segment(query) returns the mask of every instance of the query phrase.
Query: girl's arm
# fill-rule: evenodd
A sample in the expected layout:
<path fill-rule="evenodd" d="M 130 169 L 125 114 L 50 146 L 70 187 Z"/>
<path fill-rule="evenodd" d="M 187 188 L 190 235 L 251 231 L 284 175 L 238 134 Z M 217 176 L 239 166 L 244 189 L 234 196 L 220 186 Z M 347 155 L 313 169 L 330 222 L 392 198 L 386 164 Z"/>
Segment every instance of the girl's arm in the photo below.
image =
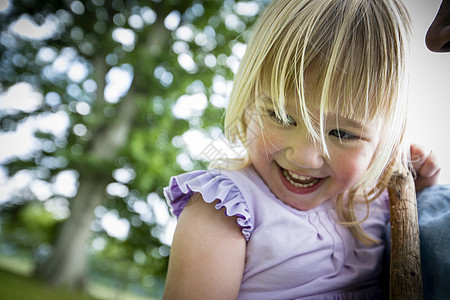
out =
<path fill-rule="evenodd" d="M 214 203 L 209 204 L 203 201 L 201 194 L 194 194 L 180 215 L 172 244 L 165 289 L 163 299 L 167 300 L 178 299 L 236 299 L 238 294 L 243 274 L 245 260 L 246 242 L 236 221 L 236 217 L 229 217 L 224 215 L 224 211 L 215 210 Z"/>

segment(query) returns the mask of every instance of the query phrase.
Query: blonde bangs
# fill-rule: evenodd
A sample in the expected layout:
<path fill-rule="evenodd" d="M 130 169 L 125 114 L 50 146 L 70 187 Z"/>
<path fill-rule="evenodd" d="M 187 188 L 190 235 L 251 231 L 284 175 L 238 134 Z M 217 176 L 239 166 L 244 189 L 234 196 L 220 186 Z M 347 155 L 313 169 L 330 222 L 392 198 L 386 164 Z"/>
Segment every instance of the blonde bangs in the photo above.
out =
<path fill-rule="evenodd" d="M 401 79 L 404 75 L 403 67 L 404 55 L 403 51 L 404 43 L 401 35 L 403 24 L 408 24 L 407 19 L 399 21 L 387 13 L 388 8 L 380 9 L 378 1 L 304 1 L 307 3 L 298 14 L 292 14 L 291 18 L 278 33 L 264 59 L 259 65 L 260 70 L 254 84 L 252 100 L 257 101 L 263 90 L 269 90 L 276 112 L 282 120 L 288 120 L 285 115 L 286 99 L 296 99 L 303 120 L 313 136 L 317 136 L 308 111 L 313 110 L 319 111 L 323 121 L 325 114 L 333 113 L 362 122 L 378 117 L 388 118 L 395 114 Z M 310 91 L 311 97 L 305 99 L 305 89 Z M 396 37 L 388 40 L 386 36 Z M 319 15 L 314 12 L 323 11 Z M 267 20 L 268 24 L 274 20 Z"/>

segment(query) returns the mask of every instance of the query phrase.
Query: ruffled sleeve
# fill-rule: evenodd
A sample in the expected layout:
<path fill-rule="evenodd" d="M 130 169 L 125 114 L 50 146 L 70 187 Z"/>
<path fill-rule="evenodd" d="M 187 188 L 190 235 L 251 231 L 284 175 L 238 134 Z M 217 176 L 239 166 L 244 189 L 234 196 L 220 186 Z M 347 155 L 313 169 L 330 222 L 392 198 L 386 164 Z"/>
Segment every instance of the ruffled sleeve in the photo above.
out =
<path fill-rule="evenodd" d="M 217 170 L 212 171 L 195 171 L 175 176 L 170 179 L 169 185 L 164 190 L 164 194 L 173 214 L 178 217 L 191 197 L 195 193 L 200 193 L 204 201 L 208 203 L 212 203 L 218 200 L 214 207 L 218 210 L 224 207 L 226 216 L 237 216 L 237 222 L 241 229 L 244 238 L 248 241 L 253 230 L 253 226 L 250 212 L 248 206 L 239 189 L 232 180 Z"/>

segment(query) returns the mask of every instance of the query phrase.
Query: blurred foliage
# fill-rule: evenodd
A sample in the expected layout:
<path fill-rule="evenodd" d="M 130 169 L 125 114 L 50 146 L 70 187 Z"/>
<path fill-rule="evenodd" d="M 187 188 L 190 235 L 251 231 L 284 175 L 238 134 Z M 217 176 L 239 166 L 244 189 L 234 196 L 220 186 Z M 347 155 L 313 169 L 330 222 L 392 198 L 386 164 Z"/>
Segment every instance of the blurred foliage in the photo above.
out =
<path fill-rule="evenodd" d="M 3 93 L 18 83 L 26 82 L 42 95 L 42 103 L 30 110 L 0 108 L 0 133 L 14 132 L 21 124 L 44 117 L 61 115 L 68 119 L 67 128 L 62 128 L 63 134 L 56 134 L 51 130 L 36 127 L 34 134 L 38 145 L 31 153 L 10 158 L 1 164 L 10 178 L 17 174 L 26 174 L 38 186 L 53 186 L 61 174 L 69 170 L 79 191 L 84 187 L 88 189 L 86 194 L 70 195 L 53 188 L 50 195 L 39 196 L 31 183 L 0 204 L 1 243 L 13 245 L 17 251 L 27 249 L 33 253 L 35 261 L 43 266 L 61 250 L 57 244 L 58 237 L 69 234 L 66 225 L 83 213 L 75 209 L 75 205 L 90 207 L 94 198 L 85 195 L 103 195 L 90 211 L 92 222 L 84 222 L 76 226 L 93 228 L 93 233 L 86 242 L 97 241 L 97 245 L 89 248 L 91 273 L 108 275 L 126 283 L 139 282 L 149 286 L 160 284 L 166 272 L 169 247 L 159 240 L 165 224 L 158 224 L 154 201 L 163 202 L 162 188 L 167 185 L 170 176 L 186 171 L 177 161 L 177 156 L 186 152 L 186 142 L 181 137 L 188 129 L 198 129 L 208 133 L 208 128 L 220 127 L 224 108 L 215 106 L 209 101 L 201 115 L 195 114 L 185 118 L 176 118 L 172 111 L 181 95 L 203 94 L 209 99 L 214 96 L 227 97 L 214 90 L 213 80 L 231 80 L 241 48 L 233 46 L 247 43 L 249 29 L 257 14 L 246 12 L 245 5 L 257 4 L 253 2 L 236 3 L 232 0 L 170 0 L 166 1 L 130 0 L 62 0 L 13 0 L 7 10 L 0 13 L 0 88 Z M 112 71 L 123 71 L 132 77 L 131 85 L 120 97 L 109 99 L 105 94 Z M 131 225 L 125 239 L 109 236 L 101 221 L 110 211 Z M 32 38 L 17 31 L 27 22 L 41 28 L 41 32 L 48 26 L 52 29 L 50 34 Z M 107 185 L 114 183 L 126 192 L 117 194 L 106 192 Z M 112 175 L 119 170 L 124 171 L 131 177 L 125 180 Z M 190 157 L 193 168 L 205 167 L 203 163 Z M 73 76 L 70 68 L 75 66 L 82 70 Z M 130 37 L 131 42 L 121 40 L 120 35 Z M 29 28 L 30 36 L 36 32 Z M 257 2 L 258 9 L 264 4 Z"/>

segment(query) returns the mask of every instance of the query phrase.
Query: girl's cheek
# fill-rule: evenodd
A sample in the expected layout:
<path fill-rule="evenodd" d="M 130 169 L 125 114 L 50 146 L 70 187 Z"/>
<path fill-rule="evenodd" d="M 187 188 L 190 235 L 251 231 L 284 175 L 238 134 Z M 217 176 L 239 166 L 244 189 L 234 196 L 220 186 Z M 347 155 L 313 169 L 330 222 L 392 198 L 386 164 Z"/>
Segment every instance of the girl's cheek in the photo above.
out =
<path fill-rule="evenodd" d="M 352 178 L 354 182 L 358 180 L 363 176 L 369 166 L 371 159 L 367 153 L 364 150 L 358 149 L 353 150 L 339 151 L 339 154 L 333 157 L 331 161 L 332 164 L 336 164 L 334 169 L 340 171 L 342 177 Z"/>
<path fill-rule="evenodd" d="M 282 149 L 283 149 L 283 140 L 282 136 L 274 130 L 272 129 L 267 129 L 262 131 L 262 134 L 260 138 L 265 145 L 266 149 L 269 153 L 273 153 L 277 152 Z"/>

